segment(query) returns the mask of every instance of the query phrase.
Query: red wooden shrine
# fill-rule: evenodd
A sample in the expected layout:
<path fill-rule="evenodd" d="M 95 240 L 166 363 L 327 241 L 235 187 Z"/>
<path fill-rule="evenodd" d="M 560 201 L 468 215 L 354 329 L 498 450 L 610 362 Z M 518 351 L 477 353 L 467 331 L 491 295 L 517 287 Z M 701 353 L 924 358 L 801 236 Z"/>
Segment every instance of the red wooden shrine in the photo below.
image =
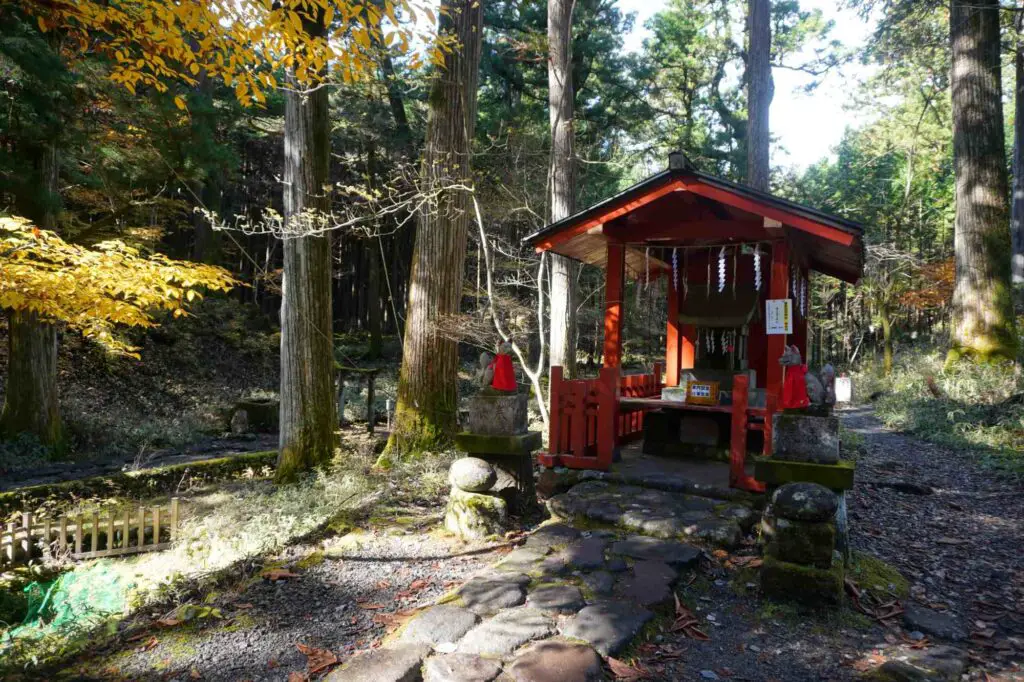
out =
<path fill-rule="evenodd" d="M 566 380 L 560 367 L 551 370 L 549 451 L 538 457 L 547 466 L 609 470 L 618 446 L 643 436 L 644 415 L 655 409 L 729 414 L 730 485 L 744 489 L 763 490 L 763 486 L 744 473 L 748 435 L 752 430 L 764 433 L 763 455 L 771 455 L 771 419 L 782 391 L 784 374 L 778 362 L 787 344 L 797 346 L 806 360 L 810 272 L 818 272 L 855 284 L 863 270 L 862 227 L 856 223 L 695 170 L 679 153 L 670 155 L 669 169 L 573 216 L 549 226 L 524 240 L 539 251 L 551 251 L 603 269 L 606 275 L 603 365 L 598 378 Z M 629 314 L 624 292 L 628 278 L 640 281 L 668 278 L 665 365 L 657 364 L 649 375 L 622 374 L 622 319 Z M 725 378 L 729 400 L 719 405 L 698 405 L 662 400 L 662 388 L 678 386 L 683 376 L 700 380 L 709 371 Z M 766 301 L 789 298 L 794 313 L 791 334 L 766 334 Z"/>

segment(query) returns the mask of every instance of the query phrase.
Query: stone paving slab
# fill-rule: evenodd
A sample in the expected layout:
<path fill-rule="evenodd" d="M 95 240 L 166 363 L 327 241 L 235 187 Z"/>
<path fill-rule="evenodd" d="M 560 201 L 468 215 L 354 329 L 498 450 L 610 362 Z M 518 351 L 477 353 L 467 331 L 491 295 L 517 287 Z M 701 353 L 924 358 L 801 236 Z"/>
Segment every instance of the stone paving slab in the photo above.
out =
<path fill-rule="evenodd" d="M 548 640 L 530 645 L 519 655 L 509 669 L 509 675 L 516 682 L 596 682 L 605 679 L 600 658 L 590 646 L 558 641 Z"/>
<path fill-rule="evenodd" d="M 537 609 L 525 607 L 504 610 L 469 631 L 458 645 L 457 652 L 487 656 L 506 656 L 525 643 L 548 636 L 555 631 L 555 620 Z"/>
<path fill-rule="evenodd" d="M 643 536 L 629 536 L 623 540 L 613 543 L 609 552 L 638 560 L 655 560 L 662 561 L 677 568 L 691 568 L 697 565 L 702 554 L 701 549 L 688 544 Z"/>
<path fill-rule="evenodd" d="M 653 613 L 637 605 L 619 601 L 609 600 L 595 603 L 584 608 L 567 622 L 561 629 L 562 635 L 586 642 L 604 656 L 613 655 L 625 647 L 646 623 L 653 617 Z"/>
<path fill-rule="evenodd" d="M 718 502 L 702 497 L 625 485 L 610 484 L 603 481 L 586 481 L 577 485 L 566 493 L 552 497 L 547 503 L 549 511 L 557 517 L 568 521 L 583 520 L 595 521 L 667 539 L 699 538 L 718 546 L 732 548 L 740 543 L 745 524 L 752 525 L 756 519 L 753 513 L 745 514 L 740 511 L 742 505 Z"/>
<path fill-rule="evenodd" d="M 457 590 L 456 595 L 461 606 L 479 615 L 490 615 L 503 609 L 521 605 L 526 599 L 526 587 L 531 581 L 529 576 L 522 574 L 493 572 L 473 577 Z"/>
<path fill-rule="evenodd" d="M 669 603 L 673 600 L 671 586 L 679 575 L 667 564 L 660 561 L 637 561 L 633 567 L 631 573 L 626 575 L 620 582 L 617 588 L 617 596 L 624 601 L 639 604 L 645 607 L 651 607 Z"/>
<path fill-rule="evenodd" d="M 429 644 L 399 644 L 394 646 L 375 649 L 351 659 L 340 668 L 332 672 L 325 678 L 326 682 L 418 682 L 421 678 L 421 663 L 432 652 Z"/>
<path fill-rule="evenodd" d="M 423 667 L 423 682 L 492 682 L 502 673 L 502 667 L 501 662 L 471 654 L 450 653 L 433 656 L 427 659 Z"/>
<path fill-rule="evenodd" d="M 400 642 L 408 644 L 428 644 L 435 648 L 441 644 L 458 642 L 479 620 L 478 616 L 468 609 L 446 604 L 431 607 L 419 613 L 406 624 L 402 631 Z"/>
<path fill-rule="evenodd" d="M 526 605 L 544 612 L 552 614 L 574 614 L 585 606 L 582 595 L 578 587 L 567 585 L 552 585 L 550 586 L 540 587 L 530 591 L 527 596 Z"/>

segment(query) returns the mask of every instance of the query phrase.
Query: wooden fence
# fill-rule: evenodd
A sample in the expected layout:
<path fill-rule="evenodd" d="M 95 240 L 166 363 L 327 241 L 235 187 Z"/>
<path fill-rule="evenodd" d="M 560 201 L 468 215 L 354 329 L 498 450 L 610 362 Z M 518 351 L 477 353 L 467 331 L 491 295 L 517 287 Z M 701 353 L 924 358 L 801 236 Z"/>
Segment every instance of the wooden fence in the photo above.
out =
<path fill-rule="evenodd" d="M 0 565 L 26 564 L 33 559 L 41 558 L 45 560 L 63 558 L 86 559 L 126 555 L 166 549 L 177 536 L 179 521 L 179 498 L 171 498 L 169 506 L 140 506 L 134 512 L 130 509 L 118 512 L 66 515 L 57 519 L 35 520 L 30 512 L 24 512 L 20 523 L 10 522 L 0 532 Z"/>

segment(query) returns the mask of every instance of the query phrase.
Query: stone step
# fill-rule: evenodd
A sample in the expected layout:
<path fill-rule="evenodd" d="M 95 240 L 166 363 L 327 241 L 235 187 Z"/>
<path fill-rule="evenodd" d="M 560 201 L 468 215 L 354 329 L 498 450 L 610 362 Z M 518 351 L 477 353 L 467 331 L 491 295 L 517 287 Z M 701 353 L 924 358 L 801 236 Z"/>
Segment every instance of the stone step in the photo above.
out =
<path fill-rule="evenodd" d="M 567 492 L 550 498 L 546 504 L 552 515 L 571 523 L 599 523 L 658 538 L 689 540 L 701 540 L 718 547 L 733 548 L 740 544 L 744 536 L 757 522 L 758 514 L 747 504 L 634 485 L 614 483 L 606 480 L 589 480 L 574 486 Z"/>
<path fill-rule="evenodd" d="M 543 472 L 538 483 L 538 489 L 548 494 L 564 492 L 583 482 L 598 481 L 619 485 L 627 485 L 678 493 L 722 501 L 735 502 L 757 507 L 764 504 L 764 496 L 722 485 L 705 482 L 681 472 L 664 469 L 656 464 L 645 466 L 646 462 L 631 462 L 629 466 L 609 472 L 589 470 L 549 469 Z"/>

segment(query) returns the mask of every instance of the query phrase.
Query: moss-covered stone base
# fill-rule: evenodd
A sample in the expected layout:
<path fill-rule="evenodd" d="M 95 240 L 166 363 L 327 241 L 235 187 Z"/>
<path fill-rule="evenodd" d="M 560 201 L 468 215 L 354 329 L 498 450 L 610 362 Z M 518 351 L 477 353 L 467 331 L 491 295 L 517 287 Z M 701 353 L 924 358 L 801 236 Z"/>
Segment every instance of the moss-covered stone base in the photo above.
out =
<path fill-rule="evenodd" d="M 842 605 L 843 595 L 843 568 L 840 562 L 828 569 L 800 565 L 781 561 L 767 554 L 761 569 L 761 591 L 767 597 L 773 599 L 798 602 L 807 606 L 818 607 L 835 607 Z"/>
<path fill-rule="evenodd" d="M 854 482 L 855 464 L 848 460 L 841 460 L 835 464 L 824 464 L 767 459 L 759 459 L 755 464 L 754 474 L 756 479 L 770 486 L 779 486 L 792 482 L 810 482 L 817 483 L 837 492 L 852 489 Z"/>
<path fill-rule="evenodd" d="M 482 539 L 492 535 L 500 535 L 505 532 L 508 519 L 508 505 L 502 498 L 490 495 L 467 492 L 453 488 L 450 495 L 445 517 L 445 528 L 450 532 L 464 539 Z"/>
<path fill-rule="evenodd" d="M 794 521 L 766 515 L 762 521 L 763 540 L 767 543 L 765 553 L 781 561 L 827 569 L 831 567 L 834 551 L 836 547 L 836 531 L 834 523 L 817 523 Z"/>

